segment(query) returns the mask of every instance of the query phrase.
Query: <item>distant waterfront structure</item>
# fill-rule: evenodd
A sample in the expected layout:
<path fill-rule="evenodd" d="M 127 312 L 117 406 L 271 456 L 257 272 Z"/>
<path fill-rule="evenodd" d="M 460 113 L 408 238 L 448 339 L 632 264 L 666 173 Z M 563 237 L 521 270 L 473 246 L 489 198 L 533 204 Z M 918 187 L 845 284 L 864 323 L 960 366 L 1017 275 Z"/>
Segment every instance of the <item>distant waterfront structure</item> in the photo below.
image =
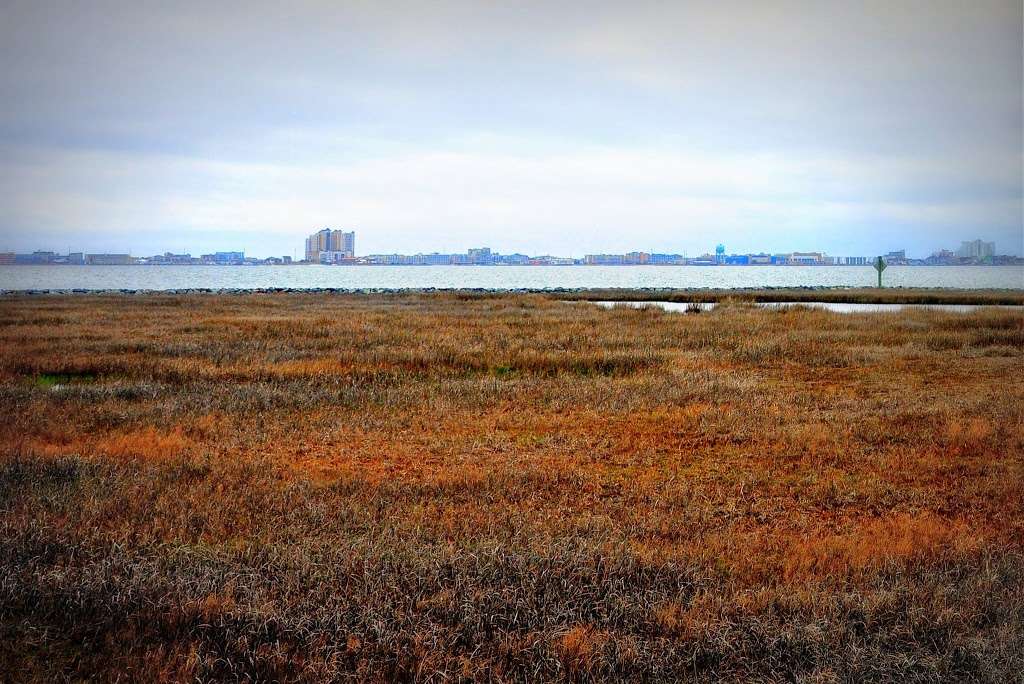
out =
<path fill-rule="evenodd" d="M 607 254 L 591 254 L 585 256 L 585 263 L 588 265 L 622 265 L 627 263 L 625 255 Z"/>
<path fill-rule="evenodd" d="M 213 262 L 218 265 L 234 265 L 244 263 L 245 259 L 244 252 L 215 252 L 213 256 Z"/>
<path fill-rule="evenodd" d="M 342 259 L 352 259 L 355 255 L 355 231 L 333 230 L 329 228 L 325 228 L 309 236 L 305 243 L 305 258 L 307 262 L 322 263 L 320 253 L 342 253 Z M 327 263 L 336 263 L 335 257 L 329 255 Z"/>
<path fill-rule="evenodd" d="M 405 255 L 401 254 L 373 254 L 355 259 L 353 263 L 369 265 L 423 265 L 427 266 L 452 265 L 524 265 L 553 266 L 582 264 L 584 261 L 568 257 L 561 257 L 548 255 L 534 256 L 519 253 L 507 254 L 500 254 L 487 247 L 470 248 L 466 253 L 437 253 Z"/>
<path fill-rule="evenodd" d="M 319 253 L 323 251 L 329 251 L 329 246 L 331 231 L 330 229 L 324 229 L 307 237 L 305 243 L 305 261 L 314 263 L 319 262 Z"/>
<path fill-rule="evenodd" d="M 38 250 L 28 254 L 15 254 L 15 263 L 20 264 L 47 264 L 56 263 L 59 256 L 55 252 L 49 251 Z"/>
<path fill-rule="evenodd" d="M 181 254 L 176 254 L 169 252 L 165 252 L 164 254 L 151 256 L 146 261 L 147 264 L 158 265 L 190 265 L 196 262 L 189 253 Z"/>
<path fill-rule="evenodd" d="M 90 265 L 130 265 L 137 262 L 130 254 L 105 254 L 89 254 L 85 255 L 85 264 Z"/>
<path fill-rule="evenodd" d="M 820 252 L 809 252 L 803 253 L 799 252 L 795 252 L 787 255 L 786 265 L 829 265 L 832 263 L 826 255 Z"/>
<path fill-rule="evenodd" d="M 905 265 L 907 262 L 906 251 L 902 249 L 892 251 L 880 257 L 889 265 Z"/>
<path fill-rule="evenodd" d="M 962 242 L 961 246 L 957 251 L 957 256 L 961 258 L 976 259 L 992 259 L 995 255 L 995 242 L 986 242 L 979 239 L 971 241 L 966 241 Z"/>
<path fill-rule="evenodd" d="M 324 264 L 341 264 L 352 257 L 351 253 L 346 251 L 330 250 L 327 250 L 318 252 L 314 262 Z"/>

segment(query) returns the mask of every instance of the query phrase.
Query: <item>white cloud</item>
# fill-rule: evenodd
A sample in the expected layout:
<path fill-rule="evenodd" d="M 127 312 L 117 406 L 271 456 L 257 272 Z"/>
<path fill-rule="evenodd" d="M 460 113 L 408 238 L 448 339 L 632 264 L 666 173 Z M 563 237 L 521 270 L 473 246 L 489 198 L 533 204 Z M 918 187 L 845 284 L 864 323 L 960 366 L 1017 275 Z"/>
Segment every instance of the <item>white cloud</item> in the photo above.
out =
<path fill-rule="evenodd" d="M 230 242 L 251 234 L 272 242 L 278 253 L 299 242 L 312 227 L 326 225 L 354 227 L 359 231 L 361 252 L 461 249 L 483 241 L 499 249 L 574 253 L 641 248 L 695 252 L 721 239 L 752 249 L 810 248 L 810 239 L 828 236 L 829 228 L 915 226 L 921 239 L 934 230 L 978 222 L 1005 225 L 1020 208 L 1019 198 L 892 200 L 892 185 L 906 195 L 914 184 L 958 185 L 976 173 L 969 167 L 959 179 L 947 169 L 905 160 L 800 158 L 771 155 L 707 155 L 699 152 L 591 146 L 574 149 L 531 149 L 531 140 L 495 139 L 484 145 L 453 144 L 450 149 L 401 151 L 385 156 L 300 165 L 237 163 L 169 155 L 70 151 L 35 157 L 23 166 L 22 185 L 7 189 L 15 213 L 66 232 L 102 226 L 108 233 L 137 237 L 140 226 L 187 235 L 226 234 Z M 60 177 L 60 192 L 30 188 L 43 177 Z M 930 248 L 945 245 L 938 236 Z"/>

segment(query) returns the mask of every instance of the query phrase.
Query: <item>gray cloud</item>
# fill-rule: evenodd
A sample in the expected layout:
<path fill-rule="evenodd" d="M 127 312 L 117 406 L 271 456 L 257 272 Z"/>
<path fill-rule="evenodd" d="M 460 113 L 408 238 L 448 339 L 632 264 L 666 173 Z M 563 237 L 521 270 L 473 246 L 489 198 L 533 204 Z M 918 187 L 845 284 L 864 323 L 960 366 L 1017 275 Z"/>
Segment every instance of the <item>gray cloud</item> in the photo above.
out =
<path fill-rule="evenodd" d="M 904 245 L 920 253 L 978 235 L 997 240 L 1002 251 L 1023 252 L 1021 224 L 1021 5 L 1014 2 L 773 2 L 619 3 L 419 3 L 405 2 L 279 3 L 13 2 L 5 5 L 0 39 L 0 246 L 23 248 L 78 241 L 101 246 L 130 240 L 138 251 L 168 248 L 162 235 L 184 235 L 196 251 L 247 240 L 252 251 L 287 252 L 309 228 L 322 224 L 358 227 L 362 250 L 460 249 L 483 239 L 499 248 L 565 252 L 651 246 L 694 251 L 720 238 L 748 248 L 822 248 L 863 253 Z"/>

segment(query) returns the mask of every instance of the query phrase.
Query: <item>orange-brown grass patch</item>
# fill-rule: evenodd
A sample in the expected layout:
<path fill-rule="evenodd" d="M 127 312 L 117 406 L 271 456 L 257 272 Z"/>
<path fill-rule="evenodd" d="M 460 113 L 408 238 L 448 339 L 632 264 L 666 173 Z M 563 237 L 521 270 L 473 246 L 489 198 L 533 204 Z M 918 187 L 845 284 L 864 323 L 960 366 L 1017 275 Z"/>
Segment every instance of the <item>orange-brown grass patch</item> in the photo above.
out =
<path fill-rule="evenodd" d="M 180 427 L 170 432 L 163 432 L 151 426 L 139 429 L 112 433 L 98 439 L 95 448 L 96 453 L 105 456 L 121 458 L 164 459 L 181 455 L 191 446 L 191 441 L 183 433 Z"/>
<path fill-rule="evenodd" d="M 571 677 L 579 677 L 590 673 L 595 669 L 600 651 L 607 640 L 607 636 L 589 625 L 578 625 L 565 632 L 558 640 L 557 649 L 566 672 Z"/>
<path fill-rule="evenodd" d="M 888 516 L 859 525 L 853 531 L 816 537 L 792 545 L 786 552 L 784 574 L 786 579 L 805 578 L 809 575 L 842 575 L 852 572 L 859 572 L 889 564 L 896 564 L 904 567 L 908 564 L 932 561 L 947 553 L 975 553 L 986 541 L 983 533 L 962 522 L 951 522 L 932 515 L 913 516 L 906 514 Z"/>

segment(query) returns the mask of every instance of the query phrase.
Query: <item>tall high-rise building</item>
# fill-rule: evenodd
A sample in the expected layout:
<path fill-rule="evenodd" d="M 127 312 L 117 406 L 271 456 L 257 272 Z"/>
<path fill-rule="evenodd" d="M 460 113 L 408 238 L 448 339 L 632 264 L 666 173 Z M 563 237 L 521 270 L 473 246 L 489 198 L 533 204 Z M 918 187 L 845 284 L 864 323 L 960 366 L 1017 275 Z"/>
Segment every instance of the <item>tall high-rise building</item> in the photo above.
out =
<path fill-rule="evenodd" d="M 333 230 L 326 228 L 311 235 L 306 239 L 305 248 L 305 257 L 308 262 L 320 262 L 319 256 L 321 252 L 340 252 L 349 258 L 354 257 L 354 247 L 355 235 L 354 231 L 347 232 L 340 230 Z"/>
<path fill-rule="evenodd" d="M 330 229 L 324 229 L 307 237 L 305 244 L 305 260 L 309 262 L 318 262 L 319 258 L 319 252 L 324 251 L 329 251 Z"/>
<path fill-rule="evenodd" d="M 963 258 L 983 259 L 990 258 L 995 256 L 995 242 L 985 242 L 979 239 L 971 241 L 966 241 L 962 242 L 961 246 L 957 251 L 957 256 Z"/>
<path fill-rule="evenodd" d="M 354 243 L 355 235 L 354 231 L 346 232 L 339 230 L 335 230 L 331 232 L 330 243 L 330 251 L 342 252 L 349 258 L 354 257 Z"/>

